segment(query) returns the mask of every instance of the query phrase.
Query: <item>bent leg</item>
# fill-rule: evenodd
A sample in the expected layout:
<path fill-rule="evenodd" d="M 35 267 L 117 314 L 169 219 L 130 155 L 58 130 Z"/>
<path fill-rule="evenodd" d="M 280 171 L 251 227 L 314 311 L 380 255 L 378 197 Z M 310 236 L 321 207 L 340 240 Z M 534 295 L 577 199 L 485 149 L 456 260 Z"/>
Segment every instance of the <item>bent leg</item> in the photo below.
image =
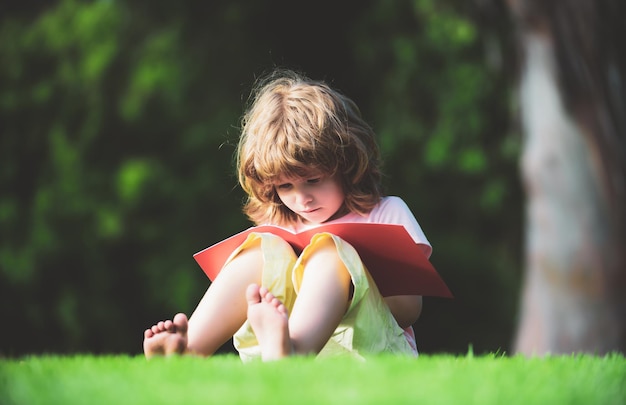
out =
<path fill-rule="evenodd" d="M 306 248 L 301 256 L 302 262 L 307 264 L 317 249 L 314 243 L 322 238 L 328 241 L 332 240 L 335 245 L 336 252 L 348 273 L 350 278 L 348 286 L 354 288 L 349 293 L 348 306 L 336 329 L 331 335 L 329 340 L 320 353 L 325 356 L 345 354 L 359 358 L 366 354 L 383 353 L 392 353 L 414 355 L 416 351 L 408 343 L 403 330 L 399 326 L 354 247 L 338 237 L 330 234 L 317 234 L 311 243 L 313 249 Z M 304 277 L 310 277 L 313 269 L 299 265 L 295 267 L 293 283 L 296 290 L 304 290 Z"/>
<path fill-rule="evenodd" d="M 261 356 L 264 361 L 276 360 L 288 356 L 294 351 L 289 337 L 288 322 L 288 312 L 284 304 L 271 293 L 267 288 L 253 284 L 248 287 L 246 292 L 246 296 L 248 303 L 248 319 L 253 329 L 261 349 Z"/>
<path fill-rule="evenodd" d="M 327 234 L 317 234 L 300 257 L 293 270 L 293 286 L 298 293 L 294 301 L 284 302 L 291 315 L 287 320 L 287 311 L 281 311 L 282 307 L 273 294 L 257 286 L 251 286 L 248 290 L 248 324 L 252 325 L 261 345 L 259 354 L 265 359 L 275 359 L 291 354 L 347 354 L 359 357 L 367 353 L 380 353 L 384 352 L 411 355 L 417 355 L 415 345 L 411 346 L 363 264 L 356 250 L 340 238 Z M 253 344 L 259 346 L 255 337 Z M 264 273 L 263 278 L 271 275 Z"/>
<path fill-rule="evenodd" d="M 303 263 L 304 269 L 298 293 L 289 321 L 289 336 L 295 352 L 299 354 L 319 353 L 328 341 L 344 316 L 349 306 L 350 296 L 351 277 L 343 262 L 339 256 L 332 238 L 327 236 L 315 239 L 314 244 L 314 250 Z"/>
<path fill-rule="evenodd" d="M 209 287 L 189 320 L 185 314 L 177 314 L 173 320 L 161 321 L 144 332 L 144 352 L 147 358 L 157 355 L 183 354 L 188 353 L 200 355 L 211 355 L 229 339 L 245 321 L 247 308 L 245 292 L 248 285 L 260 282 L 264 262 L 260 240 L 252 234 L 233 254 L 227 263 Z"/>
<path fill-rule="evenodd" d="M 233 336 L 246 320 L 247 304 L 245 293 L 247 287 L 252 283 L 260 283 L 263 265 L 263 257 L 260 245 L 260 240 L 256 240 L 251 244 L 241 251 L 223 268 L 207 290 L 189 320 L 187 350 L 195 354 L 211 355 Z"/>
<path fill-rule="evenodd" d="M 290 245 L 280 237 L 267 233 L 258 234 L 262 241 L 261 248 L 263 253 L 264 263 L 260 283 L 256 282 L 251 284 L 260 284 L 265 294 L 259 293 L 257 298 L 248 299 L 248 304 L 262 301 L 259 297 L 264 296 L 271 291 L 270 295 L 278 300 L 290 311 L 293 307 L 295 299 L 295 292 L 292 280 L 292 273 L 298 258 Z M 275 309 L 270 306 L 262 305 L 255 306 L 252 310 L 249 305 L 248 319 L 233 337 L 233 342 L 243 362 L 247 362 L 264 356 L 260 335 L 266 336 L 263 325 L 271 325 L 265 319 L 272 319 Z M 265 338 L 265 342 L 274 340 Z M 261 319 L 260 323 L 255 321 Z"/>

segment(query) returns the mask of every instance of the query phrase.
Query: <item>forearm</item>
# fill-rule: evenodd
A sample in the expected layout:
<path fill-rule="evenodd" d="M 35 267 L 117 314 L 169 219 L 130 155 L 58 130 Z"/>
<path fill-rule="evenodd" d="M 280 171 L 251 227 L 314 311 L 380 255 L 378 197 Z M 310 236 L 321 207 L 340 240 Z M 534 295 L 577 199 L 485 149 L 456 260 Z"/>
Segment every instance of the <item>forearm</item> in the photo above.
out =
<path fill-rule="evenodd" d="M 400 327 L 405 328 L 414 324 L 419 318 L 422 308 L 422 296 L 416 295 L 400 295 L 398 296 L 389 296 L 384 298 L 390 310 Z"/>

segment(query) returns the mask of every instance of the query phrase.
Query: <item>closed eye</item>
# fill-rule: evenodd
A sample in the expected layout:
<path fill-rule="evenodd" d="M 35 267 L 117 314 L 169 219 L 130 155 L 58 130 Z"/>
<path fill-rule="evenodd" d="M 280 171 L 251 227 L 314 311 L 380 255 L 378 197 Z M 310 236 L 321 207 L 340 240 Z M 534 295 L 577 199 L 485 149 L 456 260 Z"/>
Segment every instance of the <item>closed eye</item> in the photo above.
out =
<path fill-rule="evenodd" d="M 318 177 L 317 178 L 307 179 L 307 183 L 310 184 L 315 184 L 320 182 L 322 178 Z"/>
<path fill-rule="evenodd" d="M 290 183 L 284 183 L 276 186 L 277 189 L 283 190 L 287 190 L 291 188 L 292 186 L 292 184 Z"/>

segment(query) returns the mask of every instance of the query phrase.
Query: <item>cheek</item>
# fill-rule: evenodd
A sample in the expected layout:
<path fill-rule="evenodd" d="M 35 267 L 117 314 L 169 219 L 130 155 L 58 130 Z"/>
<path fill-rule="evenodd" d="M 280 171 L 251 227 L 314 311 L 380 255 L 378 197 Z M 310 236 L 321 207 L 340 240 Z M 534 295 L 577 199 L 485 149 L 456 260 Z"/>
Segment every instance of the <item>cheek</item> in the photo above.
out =
<path fill-rule="evenodd" d="M 334 193 L 336 199 L 342 201 L 345 199 L 345 194 L 340 184 L 336 184 L 335 186 Z"/>
<path fill-rule="evenodd" d="M 344 203 L 345 198 L 344 194 L 340 191 L 336 190 L 335 191 L 332 195 L 332 201 L 334 205 L 339 206 Z"/>
<path fill-rule="evenodd" d="M 276 193 L 276 196 L 278 201 L 276 202 L 281 202 L 285 205 L 289 206 L 291 203 L 290 194 L 288 193 L 283 193 Z"/>

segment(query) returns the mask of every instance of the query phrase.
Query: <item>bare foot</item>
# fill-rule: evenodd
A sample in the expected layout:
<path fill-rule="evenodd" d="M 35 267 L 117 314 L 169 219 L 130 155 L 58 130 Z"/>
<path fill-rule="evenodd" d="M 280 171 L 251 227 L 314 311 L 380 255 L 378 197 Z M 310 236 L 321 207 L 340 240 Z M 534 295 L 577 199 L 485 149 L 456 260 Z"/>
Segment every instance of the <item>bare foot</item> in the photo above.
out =
<path fill-rule="evenodd" d="M 145 330 L 143 346 L 146 359 L 158 355 L 163 355 L 168 356 L 174 354 L 182 354 L 186 351 L 187 345 L 187 336 L 188 320 L 185 314 L 179 313 L 171 320 L 162 321 Z"/>
<path fill-rule="evenodd" d="M 247 313 L 248 319 L 255 333 L 261 348 L 262 358 L 264 361 L 275 360 L 288 356 L 292 354 L 293 348 L 289 337 L 288 320 L 288 312 L 285 306 L 264 287 L 260 287 L 255 284 L 251 284 L 246 291 L 246 298 L 248 302 L 248 309 Z"/>

